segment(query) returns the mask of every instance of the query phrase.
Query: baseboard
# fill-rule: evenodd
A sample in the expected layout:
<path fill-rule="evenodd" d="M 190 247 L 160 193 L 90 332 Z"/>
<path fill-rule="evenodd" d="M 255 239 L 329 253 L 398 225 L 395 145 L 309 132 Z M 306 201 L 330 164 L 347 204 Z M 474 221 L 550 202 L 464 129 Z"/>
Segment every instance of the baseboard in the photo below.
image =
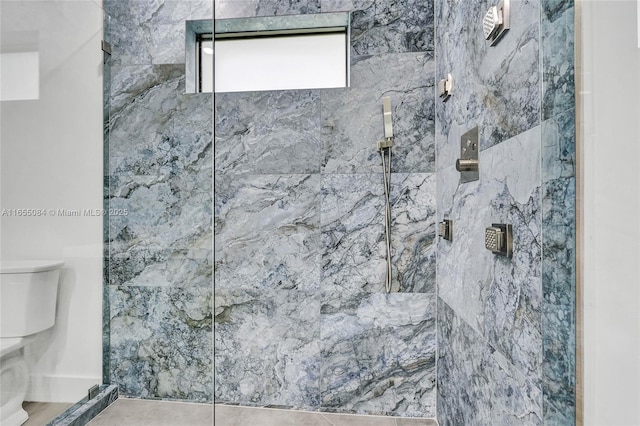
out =
<path fill-rule="evenodd" d="M 25 400 L 28 401 L 66 403 L 75 403 L 87 396 L 88 389 L 94 385 L 103 383 L 100 376 L 91 377 L 65 376 L 32 376 L 30 379 L 30 385 Z"/>

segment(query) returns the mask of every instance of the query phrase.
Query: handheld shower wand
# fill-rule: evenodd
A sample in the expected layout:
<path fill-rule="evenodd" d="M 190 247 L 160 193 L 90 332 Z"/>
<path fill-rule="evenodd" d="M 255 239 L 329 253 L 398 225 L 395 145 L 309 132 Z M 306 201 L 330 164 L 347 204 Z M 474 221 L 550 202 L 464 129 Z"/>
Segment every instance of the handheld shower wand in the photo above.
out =
<path fill-rule="evenodd" d="M 381 155 L 383 172 L 385 195 L 385 225 L 386 247 L 387 256 L 386 261 L 386 275 L 385 288 L 387 293 L 390 293 L 392 288 L 392 273 L 391 250 L 391 219 L 390 196 L 391 162 L 392 154 L 391 149 L 393 145 L 393 130 L 391 108 L 391 98 L 387 96 L 382 98 L 383 104 L 384 134 L 384 139 L 377 143 L 377 148 Z M 388 165 L 387 167 L 385 159 L 388 155 Z"/>

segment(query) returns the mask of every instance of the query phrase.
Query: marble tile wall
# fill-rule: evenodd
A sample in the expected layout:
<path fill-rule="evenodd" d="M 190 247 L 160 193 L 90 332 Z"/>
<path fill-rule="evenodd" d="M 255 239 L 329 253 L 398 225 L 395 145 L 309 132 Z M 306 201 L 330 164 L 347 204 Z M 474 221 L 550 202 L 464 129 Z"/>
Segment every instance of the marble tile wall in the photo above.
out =
<path fill-rule="evenodd" d="M 387 0 L 215 0 L 216 18 L 352 10 L 352 87 L 344 89 L 222 94 L 215 99 L 215 124 L 211 120 L 211 94 L 184 95 L 183 20 L 208 18 L 212 13 L 210 0 L 106 0 L 112 55 L 106 202 L 112 208 L 126 209 L 129 214 L 109 218 L 105 297 L 108 316 L 105 382 L 118 383 L 122 395 L 293 407 L 336 412 L 435 417 L 436 407 L 436 331 L 439 345 L 437 406 L 441 423 L 572 424 L 573 418 L 575 351 L 575 203 L 573 83 L 573 1 L 513 0 L 512 30 L 495 49 L 487 47 L 476 23 L 488 2 Z M 374 147 L 382 132 L 381 96 L 392 96 L 396 133 L 392 185 L 394 283 L 399 293 L 384 294 L 383 190 L 379 159 Z M 460 186 L 454 167 L 460 134 L 477 124 L 481 130 L 481 181 Z M 517 250 L 512 260 L 495 257 L 482 247 L 483 229 L 493 221 L 513 223 Z M 453 215 L 456 240 L 437 242 L 439 297 L 436 301 L 435 221 Z M 455 76 L 456 94 L 446 103 L 433 103 L 434 81 L 450 71 Z M 212 312 L 215 319 L 215 391 L 213 382 Z M 217 251 L 212 253 L 212 215 Z M 211 181 L 215 161 L 215 200 Z M 215 126 L 215 157 L 210 131 Z M 215 299 L 210 285 L 215 274 Z"/>
<path fill-rule="evenodd" d="M 529 130 L 480 152 L 480 181 L 458 184 L 459 174 L 452 166 L 438 172 L 438 199 L 439 215 L 453 220 L 454 241 L 439 240 L 438 245 L 438 293 L 439 299 L 438 322 L 438 418 L 442 424 L 542 424 L 542 397 L 541 382 L 542 366 L 541 201 L 540 151 L 541 127 L 536 126 Z M 507 223 L 513 225 L 514 253 L 512 259 L 496 256 L 484 248 L 484 229 L 493 223 Z"/>
<path fill-rule="evenodd" d="M 543 88 L 542 93 L 542 185 L 543 265 L 542 272 L 543 310 L 543 356 L 542 385 L 544 397 L 544 424 L 557 425 L 574 425 L 576 420 L 575 398 L 576 372 L 576 190 L 575 157 L 576 151 L 574 38 L 574 0 L 541 0 L 541 32 Z"/>
<path fill-rule="evenodd" d="M 435 418 L 436 301 L 435 296 L 435 185 L 433 8 L 430 2 L 407 0 L 306 0 L 302 1 L 252 0 L 216 0 L 215 17 L 222 18 L 344 11 L 352 11 L 351 88 L 338 89 L 258 92 L 216 94 L 215 107 L 215 401 L 254 406 L 276 406 L 335 412 Z M 394 289 L 400 292 L 385 294 L 384 190 L 380 158 L 374 146 L 383 136 L 381 97 L 391 95 L 395 135 L 391 197 Z"/>
<path fill-rule="evenodd" d="M 212 94 L 185 94 L 184 45 L 185 20 L 213 18 L 212 2 L 208 0 L 106 0 L 104 7 L 109 18 L 105 36 L 111 43 L 108 128 L 109 132 L 105 182 L 105 201 L 112 210 L 122 212 L 110 215 L 106 232 L 108 245 L 105 279 L 105 307 L 109 325 L 105 327 L 105 382 L 119 385 L 121 395 L 128 397 L 179 399 L 195 401 L 213 401 L 213 335 L 212 315 L 213 289 L 212 176 L 213 172 L 212 127 Z"/>
<path fill-rule="evenodd" d="M 574 170 L 575 144 L 573 64 L 573 1 L 511 0 L 512 27 L 496 47 L 490 47 L 482 36 L 481 18 L 490 4 L 484 1 L 435 0 L 437 79 L 451 72 L 454 78 L 454 95 L 445 103 L 436 101 L 437 193 L 438 220 L 453 219 L 454 241 L 438 240 L 438 418 L 441 424 L 569 425 L 574 423 L 575 371 L 575 185 Z M 478 125 L 480 130 L 480 181 L 462 184 L 454 167 L 461 134 Z M 514 231 L 514 258 L 496 257 L 484 248 L 484 228 L 493 223 L 511 223 Z"/>

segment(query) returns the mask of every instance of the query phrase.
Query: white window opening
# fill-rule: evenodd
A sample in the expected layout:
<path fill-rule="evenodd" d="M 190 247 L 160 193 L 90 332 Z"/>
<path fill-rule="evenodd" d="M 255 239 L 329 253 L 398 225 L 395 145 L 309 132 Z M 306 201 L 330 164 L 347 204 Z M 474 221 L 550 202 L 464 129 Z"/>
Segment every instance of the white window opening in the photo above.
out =
<path fill-rule="evenodd" d="M 215 20 L 213 34 L 213 60 L 211 74 L 202 67 L 202 78 L 212 74 L 214 92 L 230 92 L 349 87 L 350 16 L 348 12 L 227 19 Z"/>
<path fill-rule="evenodd" d="M 220 39 L 215 39 L 215 92 L 222 92 L 328 88 L 347 87 L 349 77 L 347 32 L 343 31 L 330 33 L 302 34 Z"/>

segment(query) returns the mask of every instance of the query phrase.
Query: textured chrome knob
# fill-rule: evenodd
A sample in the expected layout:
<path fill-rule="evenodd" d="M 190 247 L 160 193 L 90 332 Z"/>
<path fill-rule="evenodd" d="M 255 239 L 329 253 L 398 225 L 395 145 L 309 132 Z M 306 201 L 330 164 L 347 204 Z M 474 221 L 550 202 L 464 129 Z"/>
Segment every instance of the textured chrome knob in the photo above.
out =
<path fill-rule="evenodd" d="M 456 170 L 460 172 L 465 171 L 478 171 L 478 160 L 470 159 L 458 159 L 456 162 Z"/>

